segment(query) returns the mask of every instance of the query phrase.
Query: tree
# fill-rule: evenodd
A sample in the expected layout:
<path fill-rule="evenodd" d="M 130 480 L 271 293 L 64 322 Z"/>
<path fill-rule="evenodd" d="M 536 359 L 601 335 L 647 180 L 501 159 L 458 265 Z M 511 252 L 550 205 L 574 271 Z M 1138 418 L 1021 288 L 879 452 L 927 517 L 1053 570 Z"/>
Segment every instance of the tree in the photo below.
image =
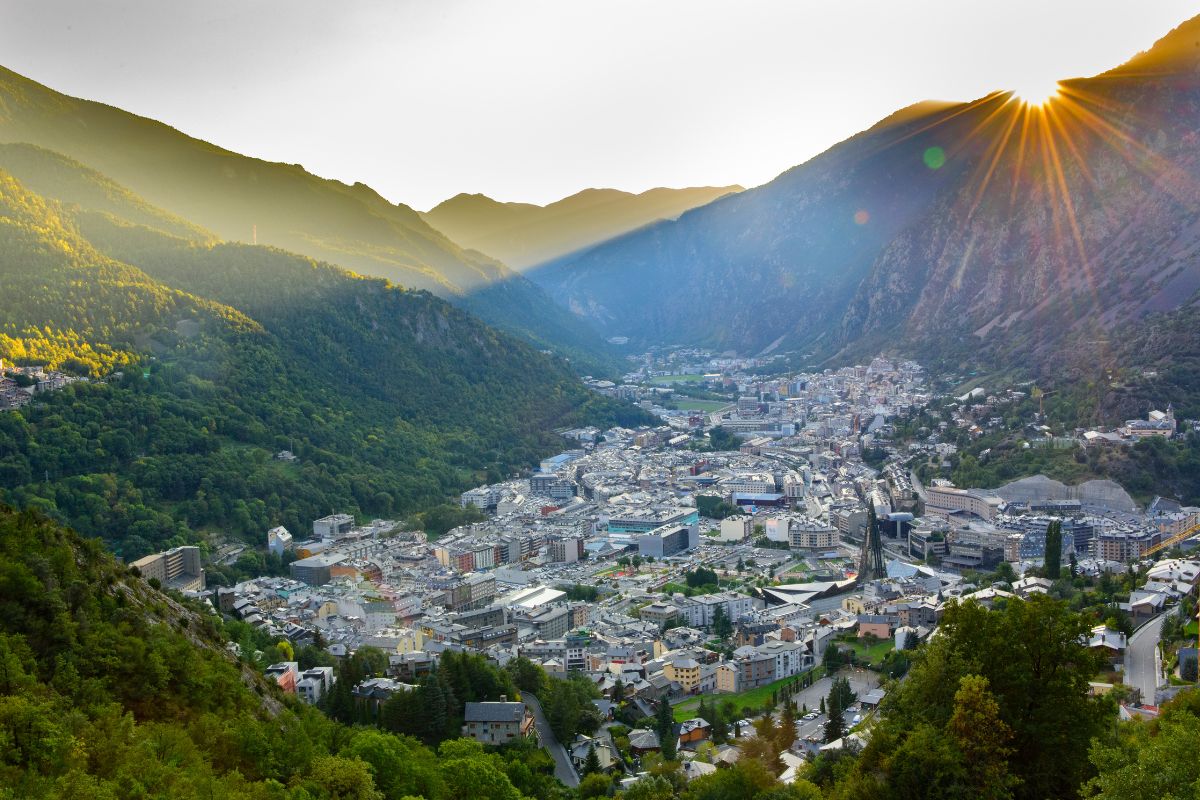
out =
<path fill-rule="evenodd" d="M 795 708 L 790 699 L 785 702 L 777 730 L 777 743 L 781 751 L 789 749 L 796 738 L 796 723 Z"/>
<path fill-rule="evenodd" d="M 984 800 L 1007 800 L 1012 797 L 1012 789 L 1020 781 L 1009 773 L 1007 761 L 1013 751 L 1007 746 L 1012 737 L 1012 730 L 1000 719 L 999 705 L 989 690 L 987 679 L 976 675 L 969 675 L 962 678 L 954 700 L 954 711 L 947 725 L 947 730 L 962 754 L 967 784 L 972 796 Z"/>
<path fill-rule="evenodd" d="M 625 689 L 624 684 L 620 676 L 617 676 L 614 680 L 613 686 L 611 692 L 611 698 L 613 703 L 619 706 L 624 698 Z"/>
<path fill-rule="evenodd" d="M 1052 580 L 1056 580 L 1060 577 L 1062 562 L 1062 541 L 1061 522 L 1057 519 L 1050 522 L 1047 529 L 1045 542 L 1044 573 L 1046 577 Z"/>
<path fill-rule="evenodd" d="M 383 794 L 376 789 L 370 769 L 366 763 L 361 760 L 334 756 L 320 756 L 313 761 L 309 771 L 308 781 L 322 789 L 327 796 L 344 800 L 383 800 Z"/>
<path fill-rule="evenodd" d="M 832 742 L 843 737 L 845 733 L 845 724 L 843 714 L 843 710 L 835 704 L 831 702 L 828 706 L 828 718 L 824 727 L 824 739 L 826 743 Z"/>
<path fill-rule="evenodd" d="M 677 739 L 675 732 L 675 724 L 670 704 L 665 698 L 660 700 L 656 713 L 656 723 L 655 727 L 660 739 L 661 752 L 664 760 L 673 761 L 676 755 Z"/>
<path fill-rule="evenodd" d="M 1099 800 L 1127 800 L 1133 798 L 1161 798 L 1184 797 L 1200 783 L 1200 759 L 1196 758 L 1196 744 L 1200 739 L 1200 692 L 1182 693 L 1162 707 L 1160 716 L 1154 725 L 1134 722 L 1122 724 L 1116 741 L 1098 740 L 1092 747 L 1089 758 L 1097 773 L 1080 791 L 1081 797 Z"/>
<path fill-rule="evenodd" d="M 1065 603 L 1043 595 L 1024 600 L 1013 598 L 992 611 L 973 602 L 947 604 L 937 635 L 915 652 L 908 676 L 890 691 L 888 708 L 873 729 L 870 748 L 876 763 L 889 763 L 880 780 L 895 782 L 902 765 L 912 779 L 909 786 L 927 786 L 934 776 L 963 785 L 984 780 L 968 770 L 960 750 L 965 747 L 989 755 L 1008 750 L 1005 759 L 1014 797 L 1023 800 L 1073 796 L 1090 772 L 1086 757 L 1092 740 L 1107 731 L 1112 714 L 1110 700 L 1091 697 L 1089 682 L 1102 666 L 1101 658 L 1086 647 L 1091 620 L 1069 610 Z M 971 739 L 964 720 L 986 718 L 994 712 L 987 695 L 995 702 L 994 716 L 1012 732 L 1001 741 Z M 987 682 L 969 681 L 963 694 L 963 677 L 978 676 Z M 959 778 L 945 771 L 953 767 Z"/>
<path fill-rule="evenodd" d="M 591 775 L 601 772 L 601 766 L 593 744 L 588 748 L 588 752 L 583 764 L 582 771 L 582 775 Z"/>
<path fill-rule="evenodd" d="M 578 794 L 581 800 L 589 800 L 592 798 L 597 798 L 606 797 L 612 782 L 608 776 L 602 773 L 585 774 L 581 779 L 578 789 Z"/>
<path fill-rule="evenodd" d="M 722 642 L 726 641 L 733 635 L 733 625 L 723 604 L 718 604 L 714 610 L 712 628 L 714 635 L 718 637 Z"/>
<path fill-rule="evenodd" d="M 843 662 L 840 651 L 837 645 L 831 642 L 826 648 L 823 657 L 823 665 L 826 669 L 826 673 L 831 675 L 837 671 L 842 666 Z"/>
<path fill-rule="evenodd" d="M 649 775 L 640 779 L 622 793 L 623 800 L 671 800 L 675 795 L 674 786 L 668 778 L 660 775 Z"/>
<path fill-rule="evenodd" d="M 721 426 L 716 426 L 709 433 L 709 438 L 712 449 L 717 451 L 728 450 L 737 450 L 741 445 L 741 439 L 734 433 Z"/>

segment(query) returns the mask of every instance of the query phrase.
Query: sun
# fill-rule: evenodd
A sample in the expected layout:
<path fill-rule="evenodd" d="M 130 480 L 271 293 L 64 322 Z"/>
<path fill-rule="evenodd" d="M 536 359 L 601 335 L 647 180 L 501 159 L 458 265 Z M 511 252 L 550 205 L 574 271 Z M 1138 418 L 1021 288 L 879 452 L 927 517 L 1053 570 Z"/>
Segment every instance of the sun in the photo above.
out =
<path fill-rule="evenodd" d="M 1060 88 L 1058 81 L 1054 80 L 1045 80 L 1031 77 L 1018 82 L 1012 89 L 1014 97 L 1022 103 L 1029 106 L 1043 106 L 1059 94 Z"/>

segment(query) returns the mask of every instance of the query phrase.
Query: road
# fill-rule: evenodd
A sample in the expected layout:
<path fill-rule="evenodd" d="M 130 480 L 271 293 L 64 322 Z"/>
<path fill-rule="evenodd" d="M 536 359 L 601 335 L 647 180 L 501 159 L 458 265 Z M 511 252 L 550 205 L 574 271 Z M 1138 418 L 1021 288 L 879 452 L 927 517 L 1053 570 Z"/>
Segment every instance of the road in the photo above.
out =
<path fill-rule="evenodd" d="M 927 500 L 925 488 L 916 473 L 916 469 L 911 469 L 909 475 L 911 485 L 920 498 L 923 504 Z"/>
<path fill-rule="evenodd" d="M 561 743 L 557 739 L 544 715 L 538 699 L 530 693 L 522 692 L 522 698 L 534 715 L 536 729 L 540 745 L 551 754 L 555 762 L 555 776 L 565 785 L 569 787 L 578 787 L 579 779 L 571 762 L 569 754 Z"/>
<path fill-rule="evenodd" d="M 1126 682 L 1140 690 L 1143 704 L 1154 704 L 1156 690 L 1159 685 L 1159 671 L 1157 651 L 1163 623 L 1167 615 L 1176 612 L 1177 607 L 1165 612 L 1138 629 L 1128 641 L 1126 656 Z"/>

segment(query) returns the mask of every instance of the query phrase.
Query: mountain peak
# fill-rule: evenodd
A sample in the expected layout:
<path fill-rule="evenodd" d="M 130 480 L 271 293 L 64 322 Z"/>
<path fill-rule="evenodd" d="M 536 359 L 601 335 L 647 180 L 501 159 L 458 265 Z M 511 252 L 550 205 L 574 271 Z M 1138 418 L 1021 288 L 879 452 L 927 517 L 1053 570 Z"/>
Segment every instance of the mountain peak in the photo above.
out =
<path fill-rule="evenodd" d="M 637 194 L 613 188 L 587 188 L 546 205 L 500 202 L 481 194 L 459 194 L 439 204 L 424 215 L 428 222 L 461 246 L 489 254 L 520 270 L 596 244 L 657 221 L 676 218 L 684 212 L 734 192 L 743 191 L 741 186 L 722 187 L 654 188 Z"/>

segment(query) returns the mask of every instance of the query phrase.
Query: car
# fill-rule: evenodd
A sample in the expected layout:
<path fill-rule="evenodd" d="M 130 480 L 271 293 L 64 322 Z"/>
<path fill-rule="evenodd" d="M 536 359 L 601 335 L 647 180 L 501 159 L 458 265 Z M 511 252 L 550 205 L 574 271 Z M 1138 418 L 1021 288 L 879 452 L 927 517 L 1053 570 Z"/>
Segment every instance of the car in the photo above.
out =
<path fill-rule="evenodd" d="M 816 719 L 819 715 L 815 712 L 810 712 L 801 718 L 806 721 L 810 721 Z"/>

